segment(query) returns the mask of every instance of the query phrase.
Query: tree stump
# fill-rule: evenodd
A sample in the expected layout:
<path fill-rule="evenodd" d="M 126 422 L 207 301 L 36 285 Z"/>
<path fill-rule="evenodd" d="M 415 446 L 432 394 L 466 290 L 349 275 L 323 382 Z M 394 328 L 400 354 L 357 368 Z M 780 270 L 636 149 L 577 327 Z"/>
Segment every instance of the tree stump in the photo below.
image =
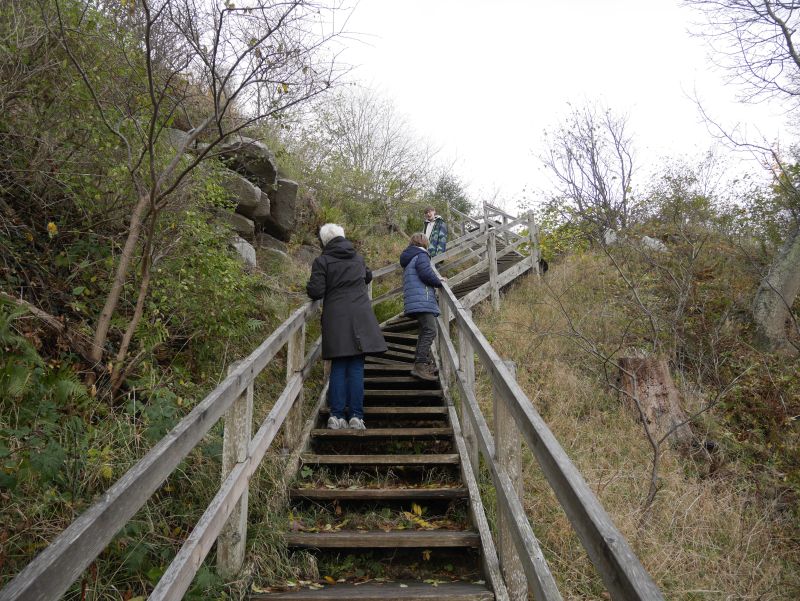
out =
<path fill-rule="evenodd" d="M 692 444 L 694 437 L 688 423 L 685 423 L 688 418 L 680 403 L 680 395 L 674 383 L 670 373 L 667 360 L 659 357 L 624 357 L 619 360 L 618 365 L 620 369 L 620 385 L 626 405 L 638 416 L 640 415 L 634 399 L 638 399 L 647 427 L 657 443 L 671 431 L 668 439 L 674 447 L 687 447 Z"/>

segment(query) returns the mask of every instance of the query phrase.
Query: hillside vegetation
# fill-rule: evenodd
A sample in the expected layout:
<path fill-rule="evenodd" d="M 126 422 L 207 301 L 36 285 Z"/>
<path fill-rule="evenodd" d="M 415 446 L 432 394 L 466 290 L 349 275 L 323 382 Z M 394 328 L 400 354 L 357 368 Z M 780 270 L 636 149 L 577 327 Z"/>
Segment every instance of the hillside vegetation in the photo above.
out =
<path fill-rule="evenodd" d="M 631 292 L 606 254 L 592 251 L 565 256 L 540 280 L 532 276 L 509 289 L 498 314 L 482 310 L 476 321 L 501 355 L 516 362 L 518 381 L 662 590 L 670 599 L 793 599 L 800 593 L 800 516 L 798 512 L 800 457 L 795 417 L 800 411 L 797 363 L 756 351 L 749 343 L 749 298 L 758 277 L 740 262 L 723 258 L 732 249 L 726 242 L 709 243 L 692 276 L 691 314 L 682 320 L 682 349 L 670 363 L 687 411 L 698 416 L 691 424 L 697 439 L 715 441 L 711 453 L 701 446 L 686 454 L 664 444 L 659 450 L 656 497 L 647 503 L 654 454 L 638 417 L 606 380 L 617 376 L 613 361 L 607 363 L 595 351 L 618 357 L 648 346 L 650 341 L 634 333 L 631 321 Z M 603 586 L 531 455 L 525 454 L 525 501 L 529 516 L 567 599 L 600 598 Z M 674 308 L 657 273 L 650 271 L 652 279 L 638 290 L 668 309 Z M 641 268 L 642 257 L 617 257 L 626 271 Z M 483 388 L 484 415 L 492 416 L 490 389 Z"/>
<path fill-rule="evenodd" d="M 309 248 L 318 248 L 316 233 L 322 223 L 339 222 L 373 268 L 395 262 L 427 205 L 470 212 L 477 204 L 458 177 L 435 161 L 435 149 L 416 136 L 388 99 L 364 88 L 336 86 L 341 73 L 326 50 L 336 34 L 319 25 L 324 4 L 260 2 L 263 12 L 185 1 L 10 0 L 0 6 L 0 588 L 9 581 L 219 383 L 232 362 L 247 355 L 305 299 Z M 518 380 L 669 599 L 794 599 L 800 597 L 800 436 L 799 301 L 788 293 L 776 310 L 767 342 L 752 305 L 759 289 L 770 293 L 769 269 L 799 235 L 798 151 L 779 157 L 769 185 L 714 190 L 714 162 L 674 162 L 648 182 L 631 183 L 633 168 L 623 121 L 593 107 L 574 112 L 557 131 L 548 167 L 555 173 L 573 173 L 589 148 L 624 157 L 619 175 L 604 161 L 580 165 L 600 179 L 569 182 L 534 202 L 548 274 L 526 278 L 505 291 L 501 311 L 476 308 L 479 326 L 502 356 L 516 361 Z M 221 430 L 218 424 L 71 588 L 69 599 L 141 599 L 151 591 L 219 485 Z M 239 133 L 266 142 L 282 176 L 300 183 L 295 227 L 282 252 L 257 247 L 257 267 L 246 267 L 231 246 L 233 233 L 227 218 L 237 201 L 220 183 L 225 161 L 212 148 Z M 301 552 L 290 557 L 280 535 L 292 522 L 280 490 L 282 458 L 270 455 L 252 483 L 248 567 L 234 583 L 221 580 L 210 555 L 192 585 L 189 598 L 236 598 L 280 580 L 319 577 L 318 567 Z M 633 356 L 658 356 L 668 363 L 698 444 L 687 452 L 662 441 L 654 446 L 617 391 L 618 359 Z M 601 598 L 601 585 L 530 456 L 526 458 L 526 509 L 568 599 Z M 255 419 L 266 416 L 285 377 L 285 358 L 280 354 L 255 384 Z M 399 301 L 377 307 L 381 321 L 402 309 Z M 312 404 L 323 382 L 320 368 L 305 399 Z M 180 130 L 192 139 L 177 151 L 169 133 Z M 217 45 L 197 44 L 212 37 L 217 18 L 224 22 Z M 480 397 L 491 417 L 491 392 L 483 382 Z M 641 244 L 644 234 L 663 245 L 661 251 Z M 605 195 L 576 196 L 576 191 L 602 190 Z M 313 325 L 306 334 L 310 343 L 320 334 Z"/>

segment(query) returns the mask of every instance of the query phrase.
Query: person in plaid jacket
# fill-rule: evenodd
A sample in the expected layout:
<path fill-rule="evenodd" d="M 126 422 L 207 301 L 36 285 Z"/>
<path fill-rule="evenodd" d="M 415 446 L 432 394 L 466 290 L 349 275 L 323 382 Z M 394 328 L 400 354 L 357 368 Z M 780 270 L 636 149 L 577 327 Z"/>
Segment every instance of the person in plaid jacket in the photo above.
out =
<path fill-rule="evenodd" d="M 447 226 L 443 218 L 436 214 L 434 207 L 427 207 L 425 210 L 425 220 L 423 232 L 429 241 L 428 249 L 431 257 L 444 253 L 446 249 L 448 231 Z"/>

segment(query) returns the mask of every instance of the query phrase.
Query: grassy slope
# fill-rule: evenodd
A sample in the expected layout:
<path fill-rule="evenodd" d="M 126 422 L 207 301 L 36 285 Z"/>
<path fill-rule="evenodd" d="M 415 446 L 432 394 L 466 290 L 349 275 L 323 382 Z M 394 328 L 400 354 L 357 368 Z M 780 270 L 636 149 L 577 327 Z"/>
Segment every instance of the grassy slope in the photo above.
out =
<path fill-rule="evenodd" d="M 764 486 L 757 473 L 767 468 L 757 463 L 758 459 L 735 443 L 739 436 L 721 405 L 695 427 L 722 441 L 722 451 L 712 460 L 682 457 L 669 450 L 664 453 L 660 473 L 660 490 L 651 511 L 643 516 L 642 505 L 647 493 L 652 453 L 639 422 L 622 405 L 597 371 L 598 363 L 577 347 L 556 300 L 557 296 L 583 332 L 604 343 L 622 337 L 623 314 L 609 294 L 619 282 L 604 257 L 585 255 L 572 257 L 552 267 L 543 281 L 527 277 L 505 294 L 499 315 L 492 314 L 484 305 L 477 314 L 479 325 L 502 356 L 516 361 L 518 380 L 597 496 L 669 599 L 794 599 L 800 597 L 800 553 L 796 499 L 791 490 Z M 525 453 L 525 506 L 567 599 L 600 598 L 603 587 L 530 453 Z M 683 379 L 682 391 L 689 407 L 695 406 L 715 390 Z M 485 380 L 481 389 L 484 414 L 491 417 L 491 393 Z M 800 391 L 786 386 L 785 397 L 796 401 Z"/>

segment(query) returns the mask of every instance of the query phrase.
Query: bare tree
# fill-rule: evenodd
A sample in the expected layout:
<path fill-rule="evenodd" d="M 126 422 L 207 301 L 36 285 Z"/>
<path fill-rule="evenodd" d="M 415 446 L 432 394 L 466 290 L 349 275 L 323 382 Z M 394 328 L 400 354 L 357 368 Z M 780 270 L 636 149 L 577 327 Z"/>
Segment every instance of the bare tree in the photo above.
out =
<path fill-rule="evenodd" d="M 685 0 L 686 4 L 695 7 L 706 17 L 696 34 L 708 40 L 714 52 L 713 59 L 730 74 L 732 83 L 741 84 L 742 100 L 748 102 L 772 98 L 784 101 L 789 100 L 794 107 L 800 96 L 800 58 L 797 47 L 797 31 L 800 24 L 800 3 L 771 0 Z"/>
<path fill-rule="evenodd" d="M 742 84 L 742 100 L 749 102 L 775 98 L 796 108 L 800 102 L 800 57 L 797 46 L 797 32 L 800 25 L 800 3 L 769 0 L 685 0 L 687 4 L 697 8 L 707 20 L 699 34 L 707 38 L 720 63 L 731 75 L 733 81 Z M 777 193 L 785 202 L 789 218 L 786 238 L 761 282 L 753 302 L 753 313 L 760 343 L 770 351 L 790 347 L 789 326 L 797 323 L 791 309 L 800 291 L 800 223 L 796 217 L 800 212 L 800 190 L 797 184 L 796 168 L 788 163 L 772 145 L 744 140 L 712 119 L 701 107 L 704 116 L 721 137 L 734 145 L 759 155 L 772 170 L 775 177 Z"/>
<path fill-rule="evenodd" d="M 631 180 L 633 172 L 633 159 L 631 138 L 627 132 L 627 118 L 595 105 L 588 105 L 573 110 L 555 130 L 545 133 L 549 149 L 541 159 L 554 178 L 557 198 L 563 203 L 562 210 L 566 213 L 572 213 L 580 219 L 593 225 L 597 234 L 606 228 L 616 230 L 627 226 L 631 209 Z"/>
<path fill-rule="evenodd" d="M 373 90 L 360 88 L 353 90 L 340 92 L 333 101 L 318 105 L 309 133 L 318 141 L 316 163 L 324 169 L 343 168 L 347 173 L 351 194 L 361 202 L 378 204 L 385 212 L 387 225 L 396 226 L 396 208 L 398 203 L 411 198 L 415 191 L 430 175 L 435 151 L 424 141 L 414 135 L 407 120 L 390 101 Z"/>
<path fill-rule="evenodd" d="M 38 0 L 44 20 L 65 50 L 73 69 L 91 96 L 96 114 L 124 150 L 125 164 L 136 198 L 131 200 L 129 222 L 111 286 L 94 330 L 92 359 L 100 364 L 106 351 L 109 330 L 131 270 L 138 258 L 138 290 L 134 309 L 116 352 L 112 371 L 119 374 L 143 311 L 149 288 L 160 214 L 166 209 L 188 176 L 234 134 L 309 100 L 331 87 L 337 76 L 328 46 L 338 33 L 329 17 L 340 6 L 305 0 L 254 0 L 241 6 L 196 0 L 136 0 L 120 3 L 110 0 L 88 5 L 77 16 L 69 0 Z M 77 36 L 108 35 L 107 43 L 129 62 L 140 67 L 145 85 L 119 80 L 114 87 L 99 85 L 91 76 L 84 58 L 75 49 Z M 94 9 L 118 24 L 115 31 L 92 31 Z M 168 127 L 177 119 L 188 123 L 189 131 L 178 136 Z"/>

